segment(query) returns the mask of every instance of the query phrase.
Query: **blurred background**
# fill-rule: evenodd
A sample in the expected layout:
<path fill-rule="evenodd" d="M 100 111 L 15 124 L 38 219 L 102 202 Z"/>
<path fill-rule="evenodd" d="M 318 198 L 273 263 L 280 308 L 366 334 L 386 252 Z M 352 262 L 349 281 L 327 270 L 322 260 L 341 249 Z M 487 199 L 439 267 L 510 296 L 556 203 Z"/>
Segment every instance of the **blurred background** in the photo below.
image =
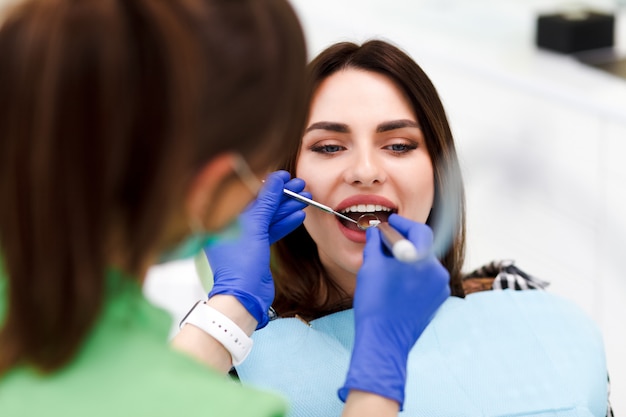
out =
<path fill-rule="evenodd" d="M 576 302 L 593 317 L 603 332 L 611 381 L 611 400 L 617 416 L 626 414 L 626 270 L 622 264 L 626 256 L 626 78 L 583 63 L 575 56 L 536 47 L 537 15 L 586 7 L 615 16 L 614 45 L 610 52 L 616 60 L 626 59 L 626 0 L 573 2 L 536 0 L 291 0 L 304 25 L 311 57 L 331 43 L 342 40 L 361 42 L 374 37 L 391 41 L 409 53 L 431 77 L 445 105 L 456 141 L 466 182 L 468 221 L 468 250 L 465 270 L 469 271 L 495 259 L 513 260 L 525 272 L 552 283 L 548 290 Z M 198 298 L 205 295 L 192 260 L 152 267 L 144 288 L 147 296 L 170 312 L 177 322 Z M 0 0 L 0 6 L 16 1 Z"/>

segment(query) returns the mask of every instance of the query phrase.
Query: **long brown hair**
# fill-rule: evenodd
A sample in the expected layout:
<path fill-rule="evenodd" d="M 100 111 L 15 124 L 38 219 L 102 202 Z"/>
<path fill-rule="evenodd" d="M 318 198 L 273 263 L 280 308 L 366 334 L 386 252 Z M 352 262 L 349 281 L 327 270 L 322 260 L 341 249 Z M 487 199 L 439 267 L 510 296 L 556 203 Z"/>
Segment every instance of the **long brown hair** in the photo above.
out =
<path fill-rule="evenodd" d="M 301 132 L 306 117 L 304 93 L 306 51 L 302 28 L 288 0 L 27 0 L 5 13 L 0 32 L 0 96 L 4 102 L 0 115 L 0 245 L 8 282 L 8 306 L 0 337 L 0 374 L 21 362 L 49 372 L 70 360 L 97 317 L 103 303 L 105 274 L 113 249 L 127 254 L 130 273 L 137 273 L 147 254 L 160 250 L 166 229 L 179 209 L 190 180 L 202 165 L 222 152 L 235 151 L 254 161 L 253 168 L 265 171 L 288 140 Z M 111 236 L 113 230 L 122 230 L 122 236 Z"/>
<path fill-rule="evenodd" d="M 331 46 L 322 52 L 309 64 L 307 88 L 310 100 L 324 79 L 342 69 L 353 68 L 379 73 L 388 77 L 396 83 L 409 99 L 423 132 L 430 157 L 434 167 L 435 195 L 434 204 L 427 222 L 433 229 L 435 237 L 435 248 L 442 263 L 449 270 L 451 291 L 454 296 L 464 296 L 461 280 L 461 271 L 464 258 L 465 238 L 465 205 L 462 178 L 453 138 L 442 103 L 434 86 L 422 69 L 404 52 L 397 47 L 385 41 L 371 40 L 359 46 L 353 43 L 343 42 Z M 275 309 L 280 316 L 287 316 L 298 314 L 309 320 L 351 306 L 351 298 L 338 287 L 321 263 L 315 244 L 303 225 L 294 232 L 275 244 L 273 248 L 273 274 L 276 286 Z M 290 172 L 295 172 L 300 146 L 300 141 L 294 141 L 289 149 L 289 155 L 282 167 Z M 326 294 L 325 300 L 320 300 L 320 294 Z"/>

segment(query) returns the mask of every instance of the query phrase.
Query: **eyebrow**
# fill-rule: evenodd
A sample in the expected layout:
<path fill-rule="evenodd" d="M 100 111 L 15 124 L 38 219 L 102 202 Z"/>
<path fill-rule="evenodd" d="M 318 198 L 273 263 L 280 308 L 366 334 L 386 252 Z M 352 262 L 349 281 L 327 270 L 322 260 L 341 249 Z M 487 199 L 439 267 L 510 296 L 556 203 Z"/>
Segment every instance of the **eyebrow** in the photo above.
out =
<path fill-rule="evenodd" d="M 396 120 L 384 122 L 378 125 L 376 129 L 377 134 L 403 128 L 420 128 L 419 124 L 413 120 L 405 119 L 399 119 L 401 120 Z M 349 133 L 350 129 L 348 125 L 343 123 L 322 121 L 311 124 L 306 130 L 305 134 L 313 130 L 325 130 L 340 133 Z"/>
<path fill-rule="evenodd" d="M 411 128 L 420 128 L 419 124 L 413 120 L 405 119 L 401 119 L 399 120 L 395 120 L 381 123 L 377 126 L 376 131 L 377 133 L 381 133 L 398 129 L 410 127 Z"/>
<path fill-rule="evenodd" d="M 306 129 L 305 134 L 313 130 L 326 130 L 341 133 L 348 133 L 350 130 L 348 125 L 342 123 L 332 122 L 328 122 L 322 121 L 324 122 L 317 122 L 312 124 Z"/>

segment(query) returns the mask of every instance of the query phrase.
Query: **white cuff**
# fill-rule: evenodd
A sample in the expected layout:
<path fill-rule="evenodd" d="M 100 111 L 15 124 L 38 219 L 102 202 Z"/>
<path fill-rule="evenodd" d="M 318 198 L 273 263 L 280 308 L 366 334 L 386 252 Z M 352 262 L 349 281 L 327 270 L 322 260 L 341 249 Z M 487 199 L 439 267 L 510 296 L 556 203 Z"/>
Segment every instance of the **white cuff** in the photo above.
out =
<path fill-rule="evenodd" d="M 209 306 L 203 300 L 199 300 L 181 321 L 179 327 L 182 329 L 185 324 L 191 324 L 199 328 L 220 342 L 231 355 L 233 367 L 243 362 L 250 352 L 252 348 L 253 342 L 251 338 L 246 335 L 244 331 L 226 316 L 217 310 Z"/>

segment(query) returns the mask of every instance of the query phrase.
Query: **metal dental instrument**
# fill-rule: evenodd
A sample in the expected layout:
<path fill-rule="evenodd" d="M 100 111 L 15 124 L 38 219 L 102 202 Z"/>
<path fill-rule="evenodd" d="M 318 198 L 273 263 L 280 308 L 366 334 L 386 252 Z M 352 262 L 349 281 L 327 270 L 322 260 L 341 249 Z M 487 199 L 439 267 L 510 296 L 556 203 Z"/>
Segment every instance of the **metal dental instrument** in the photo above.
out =
<path fill-rule="evenodd" d="M 331 208 L 306 197 L 300 195 L 287 189 L 283 189 L 285 194 L 308 205 L 310 205 L 349 221 L 357 224 L 360 229 L 365 230 L 370 227 L 377 227 L 381 232 L 383 242 L 397 260 L 408 263 L 415 262 L 420 259 L 418 252 L 414 245 L 407 239 L 394 229 L 387 223 L 381 222 L 378 217 L 372 214 L 363 214 L 357 221 L 340 213 L 335 211 Z"/>
<path fill-rule="evenodd" d="M 371 227 L 375 227 L 382 223 L 379 218 L 375 215 L 373 214 L 367 213 L 360 216 L 357 222 L 358 227 L 363 230 L 365 230 Z"/>
<path fill-rule="evenodd" d="M 357 224 L 358 225 L 357 221 L 340 213 L 335 211 L 331 208 L 313 200 L 302 196 L 294 192 L 287 189 L 283 189 L 284 193 L 289 196 L 304 203 L 315 207 L 320 209 L 324 211 L 335 215 L 343 219 Z"/>

